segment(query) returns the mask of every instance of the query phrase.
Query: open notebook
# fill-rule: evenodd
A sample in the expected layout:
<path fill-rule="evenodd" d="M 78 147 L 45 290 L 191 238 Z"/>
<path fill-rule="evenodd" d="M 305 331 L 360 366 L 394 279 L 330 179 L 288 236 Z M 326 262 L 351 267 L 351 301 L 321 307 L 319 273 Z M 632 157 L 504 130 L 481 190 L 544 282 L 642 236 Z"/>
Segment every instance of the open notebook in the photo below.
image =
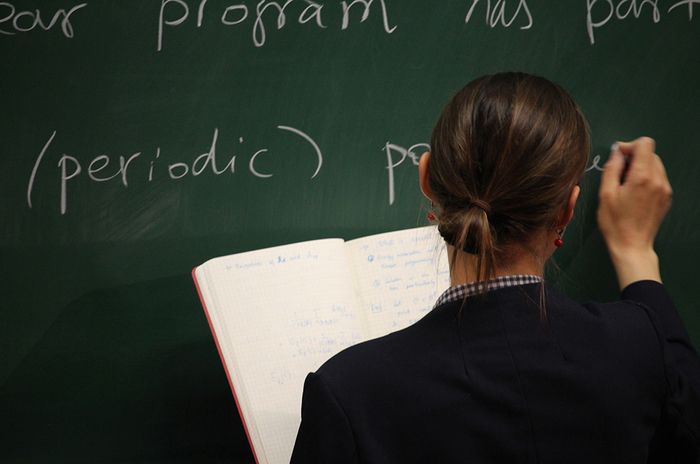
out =
<path fill-rule="evenodd" d="M 301 398 L 305 376 L 339 351 L 356 343 L 384 335 L 412 324 L 429 311 L 440 293 L 449 286 L 448 264 L 443 242 L 435 227 L 424 227 L 370 236 L 346 242 L 340 239 L 328 239 L 305 242 L 215 258 L 194 269 L 193 276 L 252 447 L 258 464 L 288 463 L 300 421 Z"/>

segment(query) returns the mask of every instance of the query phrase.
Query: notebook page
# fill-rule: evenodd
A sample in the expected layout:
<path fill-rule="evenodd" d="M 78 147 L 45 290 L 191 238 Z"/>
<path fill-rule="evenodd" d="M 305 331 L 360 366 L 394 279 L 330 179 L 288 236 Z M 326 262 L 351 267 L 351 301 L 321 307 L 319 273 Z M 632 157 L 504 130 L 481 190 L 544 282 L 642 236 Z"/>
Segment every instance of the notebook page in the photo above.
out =
<path fill-rule="evenodd" d="M 236 381 L 233 377 L 233 373 L 239 371 L 234 359 L 230 344 L 224 342 L 225 338 L 223 332 L 220 316 L 218 300 L 214 296 L 213 291 L 210 287 L 209 283 L 210 277 L 204 264 L 195 269 L 198 290 L 204 303 L 208 320 L 216 335 L 217 347 L 223 359 L 224 357 L 227 374 L 235 392 L 235 396 L 237 404 L 241 410 L 245 410 L 249 409 L 244 387 L 241 383 Z M 246 420 L 246 431 L 254 449 L 257 457 L 261 462 L 267 462 L 260 445 L 261 441 L 259 432 L 257 426 L 254 421 Z"/>
<path fill-rule="evenodd" d="M 288 463 L 300 421 L 301 398 L 305 376 L 337 352 L 366 338 L 362 321 L 357 315 L 357 305 L 350 264 L 342 239 L 329 239 L 290 245 L 217 258 L 206 263 L 208 286 L 216 307 L 216 332 L 253 441 L 257 434 L 265 452 L 256 452 L 261 463 Z"/>
<path fill-rule="evenodd" d="M 444 242 L 434 226 L 429 226 L 370 236 L 347 242 L 352 257 L 358 290 L 362 298 L 361 311 L 367 320 L 370 338 L 378 337 L 405 327 L 417 321 L 431 309 L 438 296 L 449 287 L 449 268 Z"/>

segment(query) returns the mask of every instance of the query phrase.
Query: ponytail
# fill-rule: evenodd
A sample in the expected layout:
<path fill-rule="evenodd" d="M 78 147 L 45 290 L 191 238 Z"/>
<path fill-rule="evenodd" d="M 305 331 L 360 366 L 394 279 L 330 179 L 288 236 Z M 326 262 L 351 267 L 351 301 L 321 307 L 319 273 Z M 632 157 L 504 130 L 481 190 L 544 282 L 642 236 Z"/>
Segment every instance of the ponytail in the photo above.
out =
<path fill-rule="evenodd" d="M 454 247 L 452 262 L 456 262 L 455 258 L 459 250 L 476 256 L 475 278 L 478 293 L 486 292 L 487 288 L 484 283 L 494 277 L 495 272 L 496 256 L 494 232 L 489 221 L 489 216 L 491 209 L 487 202 L 478 199 L 471 201 L 465 209 L 445 210 L 440 218 L 439 230 L 446 242 Z"/>

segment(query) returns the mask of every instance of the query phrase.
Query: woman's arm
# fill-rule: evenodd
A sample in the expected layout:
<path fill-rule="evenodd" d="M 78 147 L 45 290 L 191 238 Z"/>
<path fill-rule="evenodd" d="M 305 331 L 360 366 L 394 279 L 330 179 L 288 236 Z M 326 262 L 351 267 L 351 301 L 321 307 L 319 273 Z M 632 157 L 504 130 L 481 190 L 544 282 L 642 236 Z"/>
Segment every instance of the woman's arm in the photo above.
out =
<path fill-rule="evenodd" d="M 659 227 L 671 205 L 672 190 L 661 159 L 655 152 L 655 141 L 645 136 L 632 142 L 616 144 L 604 169 L 599 192 L 598 223 L 608 248 L 610 256 L 616 271 L 621 290 L 636 281 L 645 280 L 661 281 L 658 258 L 654 250 L 654 241 Z"/>

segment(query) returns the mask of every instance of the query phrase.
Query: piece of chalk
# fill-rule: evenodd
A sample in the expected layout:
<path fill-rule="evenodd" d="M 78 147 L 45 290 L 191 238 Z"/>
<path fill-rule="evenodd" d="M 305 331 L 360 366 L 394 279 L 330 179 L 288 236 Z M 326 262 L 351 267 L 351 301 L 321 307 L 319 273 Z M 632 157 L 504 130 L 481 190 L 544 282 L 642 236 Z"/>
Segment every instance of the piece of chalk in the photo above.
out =
<path fill-rule="evenodd" d="M 624 154 L 620 151 L 620 147 L 618 142 L 616 142 L 611 145 L 611 153 L 618 153 L 622 155 L 624 160 L 624 166 L 621 175 L 620 180 L 620 184 L 624 184 L 630 167 L 631 161 L 631 155 Z"/>

